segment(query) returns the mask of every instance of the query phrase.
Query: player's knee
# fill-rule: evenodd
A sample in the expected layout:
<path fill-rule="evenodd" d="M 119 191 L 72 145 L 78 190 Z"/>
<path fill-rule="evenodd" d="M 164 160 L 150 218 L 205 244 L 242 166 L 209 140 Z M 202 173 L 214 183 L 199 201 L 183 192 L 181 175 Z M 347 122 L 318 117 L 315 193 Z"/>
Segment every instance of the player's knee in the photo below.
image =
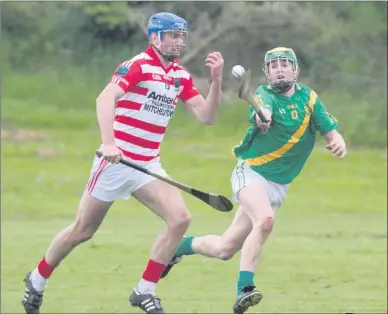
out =
<path fill-rule="evenodd" d="M 77 245 L 87 241 L 91 239 L 93 236 L 95 232 L 95 228 L 88 224 L 85 224 L 81 222 L 75 222 L 71 230 L 70 240 L 71 239 L 73 243 L 73 245 Z"/>
<path fill-rule="evenodd" d="M 272 216 L 268 216 L 264 218 L 262 222 L 261 229 L 265 234 L 270 234 L 272 231 L 274 224 L 274 217 Z"/>
<path fill-rule="evenodd" d="M 186 231 L 188 228 L 191 222 L 191 216 L 189 212 L 185 209 L 186 210 L 177 210 L 173 216 L 172 215 L 170 219 L 168 219 L 167 224 L 171 229 L 176 230 L 181 230 Z"/>
<path fill-rule="evenodd" d="M 93 234 L 87 233 L 80 233 L 75 239 L 75 244 L 80 244 L 86 242 L 92 238 L 93 236 Z"/>
<path fill-rule="evenodd" d="M 274 224 L 274 218 L 272 215 L 268 215 L 261 219 L 256 223 L 253 226 L 253 228 L 258 229 L 260 229 L 261 232 L 266 235 L 270 234 L 273 228 Z"/>

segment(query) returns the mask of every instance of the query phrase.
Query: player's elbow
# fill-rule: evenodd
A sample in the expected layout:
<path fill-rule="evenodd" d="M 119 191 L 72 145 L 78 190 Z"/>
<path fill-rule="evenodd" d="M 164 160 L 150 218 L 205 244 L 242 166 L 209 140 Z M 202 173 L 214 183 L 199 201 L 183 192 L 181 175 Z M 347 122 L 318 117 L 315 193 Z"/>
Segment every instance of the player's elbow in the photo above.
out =
<path fill-rule="evenodd" d="M 207 125 L 212 125 L 214 121 L 215 120 L 206 119 L 202 119 L 204 120 L 198 120 L 202 123 L 200 124 Z"/>
<path fill-rule="evenodd" d="M 204 125 L 212 125 L 214 123 L 215 119 L 215 115 L 203 114 L 199 113 L 198 115 L 197 113 L 197 118 L 200 123 Z"/>

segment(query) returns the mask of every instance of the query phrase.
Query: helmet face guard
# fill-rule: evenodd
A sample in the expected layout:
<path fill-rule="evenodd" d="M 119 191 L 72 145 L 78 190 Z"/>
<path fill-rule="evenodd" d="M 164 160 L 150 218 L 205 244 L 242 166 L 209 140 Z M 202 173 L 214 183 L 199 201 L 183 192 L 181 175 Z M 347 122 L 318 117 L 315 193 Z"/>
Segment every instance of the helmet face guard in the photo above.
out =
<path fill-rule="evenodd" d="M 172 61 L 178 58 L 183 53 L 188 41 L 188 32 L 181 30 L 169 30 L 165 31 L 158 31 L 158 37 L 161 42 L 161 47 L 162 53 Z"/>
<path fill-rule="evenodd" d="M 282 93 L 286 92 L 292 88 L 296 82 L 298 77 L 298 62 L 294 51 L 289 48 L 280 47 L 271 50 L 266 53 L 264 59 L 263 70 L 267 78 L 268 83 L 270 87 L 278 93 Z M 271 72 L 270 67 L 276 70 L 278 74 L 277 79 L 273 77 L 277 75 L 272 75 Z M 276 68 L 280 68 L 280 70 Z"/>
<path fill-rule="evenodd" d="M 159 54 L 163 56 L 166 60 L 171 62 L 181 56 L 186 45 L 188 40 L 188 36 L 187 23 L 185 19 L 170 13 L 162 12 L 154 15 L 149 19 L 148 26 L 148 36 L 150 44 L 156 49 Z M 160 42 L 160 47 L 156 47 L 155 43 L 151 41 L 151 33 L 156 33 Z"/>

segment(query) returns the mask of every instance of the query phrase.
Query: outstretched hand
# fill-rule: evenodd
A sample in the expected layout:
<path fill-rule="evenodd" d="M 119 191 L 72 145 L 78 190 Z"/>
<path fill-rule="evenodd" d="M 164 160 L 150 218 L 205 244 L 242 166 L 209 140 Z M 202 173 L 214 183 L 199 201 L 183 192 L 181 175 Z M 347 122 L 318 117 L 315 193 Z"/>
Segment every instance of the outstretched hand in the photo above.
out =
<path fill-rule="evenodd" d="M 326 145 L 326 148 L 332 153 L 333 157 L 335 157 L 344 158 L 347 152 L 346 151 L 346 146 L 345 142 L 342 137 L 336 137 L 332 139 L 330 143 Z"/>

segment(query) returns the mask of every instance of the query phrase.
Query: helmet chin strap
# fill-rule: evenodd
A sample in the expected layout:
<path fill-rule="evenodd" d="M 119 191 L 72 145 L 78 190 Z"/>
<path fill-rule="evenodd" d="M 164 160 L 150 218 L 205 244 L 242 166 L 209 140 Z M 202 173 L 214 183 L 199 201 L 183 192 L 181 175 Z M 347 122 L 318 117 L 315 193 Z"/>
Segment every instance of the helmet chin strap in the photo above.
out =
<path fill-rule="evenodd" d="M 164 52 L 160 52 L 162 51 L 157 47 L 156 46 L 152 41 L 149 41 L 149 42 L 153 47 L 165 60 L 169 62 L 173 62 L 175 60 L 179 57 L 178 55 L 168 54 L 169 55 L 162 53 Z"/>
<path fill-rule="evenodd" d="M 295 81 L 287 81 L 285 82 L 281 82 L 276 84 L 272 83 L 273 89 L 279 92 L 279 93 L 283 93 L 289 91 L 294 85 Z"/>
<path fill-rule="evenodd" d="M 274 83 L 269 79 L 269 75 L 266 74 L 267 78 L 267 80 L 270 85 L 276 92 L 280 93 L 284 93 L 288 91 L 296 84 L 298 78 L 298 74 L 293 80 L 283 81 L 285 82 Z"/>

